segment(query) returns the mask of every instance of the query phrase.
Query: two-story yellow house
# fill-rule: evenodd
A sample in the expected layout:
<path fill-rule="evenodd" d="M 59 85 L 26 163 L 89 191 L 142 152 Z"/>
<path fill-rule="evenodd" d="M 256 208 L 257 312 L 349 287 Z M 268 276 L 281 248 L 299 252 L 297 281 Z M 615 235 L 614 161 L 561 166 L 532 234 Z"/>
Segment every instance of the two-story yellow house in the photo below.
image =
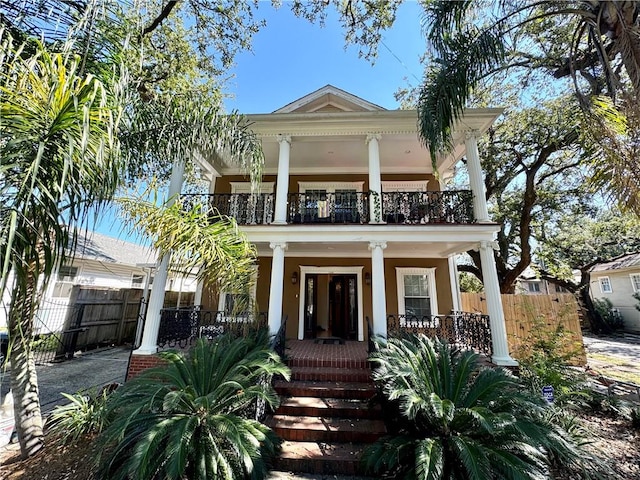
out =
<path fill-rule="evenodd" d="M 457 338 L 472 337 L 476 347 L 491 354 L 494 364 L 513 365 L 508 350 L 500 295 L 492 248 L 497 226 L 488 217 L 477 138 L 487 130 L 502 110 L 496 109 L 468 109 L 454 128 L 452 153 L 438 159 L 436 174 L 428 151 L 417 135 L 417 114 L 415 110 L 386 110 L 329 84 L 271 113 L 246 115 L 253 130 L 261 140 L 265 158 L 264 175 L 258 196 L 251 196 L 249 180 L 221 157 L 207 166 L 211 185 L 209 203 L 223 214 L 234 216 L 258 251 L 257 280 L 252 294 L 259 309 L 265 312 L 271 332 L 275 334 L 286 318 L 286 338 L 300 340 L 327 337 L 363 342 L 370 333 L 386 335 L 390 329 L 414 327 Z M 459 290 L 454 255 L 477 248 L 481 255 L 489 318 L 460 312 Z M 211 296 L 205 286 L 201 301 L 203 310 L 231 313 L 237 292 L 217 292 Z M 135 355 L 154 354 L 158 329 L 157 313 L 150 307 L 143 340 Z M 459 167 L 468 169 L 470 190 L 449 190 L 444 187 Z M 161 279 L 157 273 L 154 288 Z"/>

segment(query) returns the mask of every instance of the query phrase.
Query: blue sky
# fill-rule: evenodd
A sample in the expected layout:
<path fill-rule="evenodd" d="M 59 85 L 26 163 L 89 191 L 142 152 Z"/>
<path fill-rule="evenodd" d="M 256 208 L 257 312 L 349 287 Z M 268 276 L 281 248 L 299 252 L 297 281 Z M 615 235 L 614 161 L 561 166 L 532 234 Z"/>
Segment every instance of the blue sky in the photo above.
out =
<path fill-rule="evenodd" d="M 393 95 L 398 88 L 407 85 L 407 78 L 414 87 L 424 72 L 418 60 L 425 48 L 420 28 L 420 7 L 417 2 L 409 1 L 400 6 L 395 24 L 383 36 L 384 45 L 380 45 L 377 59 L 374 65 L 358 56 L 358 49 L 351 45 L 345 50 L 344 36 L 336 13 L 331 11 L 324 28 L 294 16 L 285 1 L 278 11 L 265 4 L 261 6 L 268 25 L 254 37 L 253 52 L 244 52 L 236 57 L 236 66 L 232 71 L 235 76 L 227 84 L 227 92 L 236 96 L 224 102 L 228 110 L 236 109 L 242 113 L 266 113 L 271 112 L 327 84 L 333 85 L 388 109 L 394 109 L 399 107 Z"/>

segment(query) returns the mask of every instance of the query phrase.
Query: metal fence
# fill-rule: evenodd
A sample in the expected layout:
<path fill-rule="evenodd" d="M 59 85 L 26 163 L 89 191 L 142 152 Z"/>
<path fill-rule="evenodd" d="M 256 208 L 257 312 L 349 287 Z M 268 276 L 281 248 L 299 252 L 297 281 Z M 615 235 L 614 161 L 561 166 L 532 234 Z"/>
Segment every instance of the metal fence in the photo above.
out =
<path fill-rule="evenodd" d="M 211 338 L 227 333 L 239 336 L 246 336 L 253 330 L 267 326 L 267 312 L 231 315 L 227 312 L 203 310 L 196 307 L 170 308 L 162 309 L 160 313 L 160 323 L 157 343 L 160 348 L 171 347 L 185 348 L 193 345 L 197 339 L 202 337 Z"/>
<path fill-rule="evenodd" d="M 425 335 L 431 338 L 439 338 L 461 348 L 472 349 L 490 356 L 492 352 L 492 343 L 489 316 L 481 314 L 466 312 L 452 312 L 451 314 L 431 316 L 400 315 L 388 314 L 387 319 L 388 336 L 392 336 L 405 332 Z"/>

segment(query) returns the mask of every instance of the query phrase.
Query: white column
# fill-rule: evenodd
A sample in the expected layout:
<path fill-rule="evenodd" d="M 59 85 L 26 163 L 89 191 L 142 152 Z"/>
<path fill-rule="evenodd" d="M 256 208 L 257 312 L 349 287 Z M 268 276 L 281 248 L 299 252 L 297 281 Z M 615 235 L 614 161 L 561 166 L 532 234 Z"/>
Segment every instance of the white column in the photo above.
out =
<path fill-rule="evenodd" d="M 212 175 L 210 180 L 209 183 L 208 193 L 211 194 L 215 194 L 215 190 L 216 180 L 217 177 Z"/>
<path fill-rule="evenodd" d="M 194 297 L 194 306 L 202 306 L 202 299 L 204 286 L 204 282 L 202 280 L 198 280 Z M 211 175 L 209 182 L 208 192 L 210 196 L 211 195 L 215 194 L 216 177 L 215 175 Z"/>
<path fill-rule="evenodd" d="M 198 280 L 194 296 L 194 306 L 198 306 L 202 305 L 202 299 L 204 284 L 202 280 Z"/>
<path fill-rule="evenodd" d="M 380 134 L 368 134 L 365 141 L 368 145 L 369 181 L 369 191 L 372 193 L 370 199 L 370 223 L 380 223 L 382 220 L 381 216 L 382 204 L 382 195 L 381 178 L 380 163 L 379 146 Z"/>
<path fill-rule="evenodd" d="M 271 276 L 269 300 L 268 321 L 270 334 L 273 335 L 277 334 L 282 322 L 284 276 L 284 268 L 285 252 L 287 248 L 287 243 L 283 242 L 275 242 L 270 244 L 270 247 L 273 251 L 271 270 Z"/>
<path fill-rule="evenodd" d="M 145 319 L 145 323 L 141 345 L 134 353 L 138 355 L 149 355 L 157 352 L 157 339 L 160 323 L 160 312 L 163 306 L 170 259 L 170 254 L 166 254 L 161 259 L 155 275 Z M 173 165 L 170 180 L 168 195 L 167 205 L 172 205 L 175 201 L 181 190 L 184 174 L 185 165 L 183 161 L 176 161 Z"/>
<path fill-rule="evenodd" d="M 509 366 L 519 365 L 509 354 L 504 315 L 493 249 L 493 242 L 482 241 L 479 248 L 484 287 L 487 300 L 487 308 L 490 319 L 490 324 L 492 339 L 493 351 L 492 362 L 498 365 Z"/>
<path fill-rule="evenodd" d="M 477 131 L 468 131 L 465 135 L 465 143 L 467 162 L 467 166 L 470 184 L 473 195 L 473 203 L 475 219 L 480 222 L 489 222 L 490 220 L 488 213 L 485 188 L 477 143 Z"/>
<path fill-rule="evenodd" d="M 459 280 L 459 276 L 455 259 L 455 255 L 451 255 L 448 257 L 448 261 L 450 284 L 452 297 L 453 309 L 455 311 L 461 311 L 461 302 Z"/>
<path fill-rule="evenodd" d="M 373 320 L 373 331 L 375 335 L 387 336 L 387 319 L 386 296 L 384 265 L 384 260 L 383 251 L 387 246 L 386 242 L 369 242 L 369 248 L 372 253 L 372 298 Z"/>
<path fill-rule="evenodd" d="M 278 135 L 279 153 L 277 180 L 275 211 L 274 220 L 272 224 L 286 225 L 287 203 L 289 180 L 289 171 L 290 151 L 291 137 L 286 135 Z"/>

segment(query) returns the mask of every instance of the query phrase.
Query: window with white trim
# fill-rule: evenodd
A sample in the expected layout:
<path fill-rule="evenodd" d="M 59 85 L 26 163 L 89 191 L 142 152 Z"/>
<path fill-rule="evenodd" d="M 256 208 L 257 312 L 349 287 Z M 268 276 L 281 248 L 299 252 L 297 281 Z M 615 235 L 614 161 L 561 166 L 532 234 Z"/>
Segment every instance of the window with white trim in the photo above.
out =
<path fill-rule="evenodd" d="M 74 266 L 60 266 L 58 270 L 56 281 L 52 293 L 52 297 L 57 298 L 69 298 L 73 285 L 78 274 L 78 267 Z"/>
<path fill-rule="evenodd" d="M 414 268 L 396 267 L 396 274 L 398 294 L 398 313 L 407 317 L 414 316 L 421 318 L 425 316 L 437 315 L 438 311 L 436 295 L 435 268 Z"/>
<path fill-rule="evenodd" d="M 640 274 L 630 274 L 630 277 L 634 293 L 635 292 L 640 292 Z"/>
<path fill-rule="evenodd" d="M 226 291 L 220 293 L 218 305 L 218 310 L 222 312 L 224 317 L 229 317 L 246 316 L 253 312 L 253 308 L 255 303 L 257 284 L 257 268 L 255 268 L 252 277 L 251 283 L 244 290 Z"/>
<path fill-rule="evenodd" d="M 131 283 L 131 288 L 143 288 L 145 279 L 145 275 L 143 274 L 134 274 L 136 273 L 132 274 Z"/>
<path fill-rule="evenodd" d="M 600 288 L 602 293 L 612 293 L 612 286 L 610 280 L 608 276 L 604 276 L 606 277 L 598 277 L 599 285 L 600 283 Z"/>

